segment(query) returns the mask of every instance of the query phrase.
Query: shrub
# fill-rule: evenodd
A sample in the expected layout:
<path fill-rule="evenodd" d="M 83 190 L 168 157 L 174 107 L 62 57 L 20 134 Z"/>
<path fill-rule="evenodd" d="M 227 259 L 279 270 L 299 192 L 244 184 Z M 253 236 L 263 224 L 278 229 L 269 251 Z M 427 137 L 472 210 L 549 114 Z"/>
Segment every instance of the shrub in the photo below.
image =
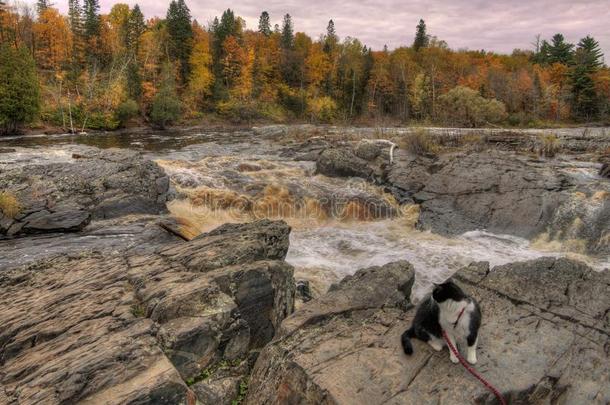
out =
<path fill-rule="evenodd" d="M 16 197 L 13 193 L 7 192 L 0 192 L 0 210 L 5 217 L 14 218 L 21 210 L 21 205 Z"/>
<path fill-rule="evenodd" d="M 419 128 L 411 133 L 401 138 L 399 142 L 399 147 L 406 150 L 411 153 L 418 156 L 435 155 L 439 150 L 439 143 L 430 135 L 429 131 L 422 128 Z"/>
<path fill-rule="evenodd" d="M 139 109 L 138 105 L 135 101 L 131 99 L 127 99 L 118 106 L 115 113 L 116 118 L 119 122 L 120 126 L 124 126 L 127 122 L 138 114 Z"/>
<path fill-rule="evenodd" d="M 560 149 L 560 139 L 554 134 L 550 133 L 546 134 L 540 136 L 539 138 L 538 155 L 546 157 L 553 157 L 557 154 Z"/>
<path fill-rule="evenodd" d="M 176 122 L 181 117 L 182 106 L 180 101 L 176 92 L 175 79 L 175 73 L 172 66 L 168 64 L 163 67 L 163 74 L 164 78 L 159 91 L 153 99 L 150 117 L 153 124 L 154 125 L 162 129 Z"/>
<path fill-rule="evenodd" d="M 467 87 L 457 86 L 445 94 L 438 98 L 442 109 L 441 114 L 446 121 L 452 125 L 467 127 L 477 127 L 491 123 L 497 123 L 503 121 L 507 116 L 505 107 L 503 103 L 494 99 L 487 99 L 483 97 L 477 92 Z"/>
<path fill-rule="evenodd" d="M 154 97 L 150 117 L 153 124 L 159 128 L 164 129 L 165 127 L 174 123 L 180 118 L 181 112 L 181 104 L 176 95 L 175 92 L 162 90 Z"/>
<path fill-rule="evenodd" d="M 308 111 L 311 117 L 312 121 L 323 122 L 327 123 L 331 122 L 336 118 L 338 110 L 335 101 L 331 97 L 326 96 L 322 97 L 318 97 L 308 101 L 307 105 Z"/>
<path fill-rule="evenodd" d="M 238 123 L 245 122 L 249 122 L 261 116 L 256 104 L 252 102 L 230 99 L 230 100 L 219 102 L 217 106 L 217 113 L 221 116 L 228 119 L 233 122 Z"/>
<path fill-rule="evenodd" d="M 40 91 L 34 61 L 29 52 L 23 47 L 16 49 L 6 43 L 0 46 L 0 132 L 7 133 L 15 133 L 19 125 L 30 123 L 36 119 L 40 110 Z"/>

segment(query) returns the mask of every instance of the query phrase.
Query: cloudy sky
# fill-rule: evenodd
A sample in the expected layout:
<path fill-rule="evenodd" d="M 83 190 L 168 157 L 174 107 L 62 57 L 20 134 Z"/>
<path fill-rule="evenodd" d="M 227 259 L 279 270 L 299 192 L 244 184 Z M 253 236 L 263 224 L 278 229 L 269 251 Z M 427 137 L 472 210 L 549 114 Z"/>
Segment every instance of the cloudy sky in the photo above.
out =
<path fill-rule="evenodd" d="M 285 12 L 291 14 L 296 29 L 317 38 L 325 29 L 327 21 L 333 18 L 339 37 L 354 36 L 375 49 L 381 49 L 385 43 L 391 48 L 412 42 L 416 24 L 421 17 L 426 21 L 429 33 L 447 41 L 451 48 L 485 49 L 508 53 L 515 48 L 530 48 L 536 34 L 541 34 L 543 38 L 548 38 L 557 32 L 563 33 L 569 41 L 576 42 L 588 33 L 598 40 L 606 55 L 610 55 L 610 0 L 385 0 L 355 0 L 350 2 L 343 0 L 270 0 L 266 1 L 236 0 L 231 2 L 216 0 L 186 0 L 194 18 L 204 25 L 229 7 L 246 20 L 248 27 L 255 28 L 261 11 L 265 9 L 270 13 L 273 23 L 280 23 Z M 149 0 L 127 0 L 129 4 L 139 3 L 146 16 L 164 16 L 169 1 Z M 114 1 L 101 0 L 102 13 L 108 12 Z M 57 0 L 56 5 L 64 12 L 67 7 L 67 0 Z"/>

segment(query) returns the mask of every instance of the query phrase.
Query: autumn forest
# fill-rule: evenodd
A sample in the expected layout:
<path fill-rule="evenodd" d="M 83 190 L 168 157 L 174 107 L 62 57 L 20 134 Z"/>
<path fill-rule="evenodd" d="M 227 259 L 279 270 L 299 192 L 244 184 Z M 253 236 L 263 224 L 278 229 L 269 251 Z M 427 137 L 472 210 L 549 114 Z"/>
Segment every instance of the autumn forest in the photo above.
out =
<path fill-rule="evenodd" d="M 39 0 L 34 8 L 0 2 L 0 132 L 11 133 L 27 128 L 50 126 L 66 131 L 82 131 L 86 129 L 110 129 L 145 124 L 160 128 L 207 119 L 230 123 L 274 122 L 436 124 L 468 127 L 497 126 L 525 127 L 587 122 L 608 122 L 610 118 L 610 74 L 597 41 L 588 35 L 572 45 L 560 33 L 545 39 L 532 33 L 533 42 L 507 55 L 487 51 L 457 50 L 428 31 L 423 20 L 413 22 L 413 37 L 404 39 L 405 46 L 394 49 L 372 49 L 353 37 L 341 37 L 332 20 L 320 23 L 323 34 L 315 39 L 297 30 L 290 15 L 271 16 L 263 10 L 257 27 L 246 27 L 245 21 L 229 9 L 204 26 L 193 18 L 184 0 L 172 0 L 164 17 L 145 17 L 138 6 L 116 3 L 107 15 L 100 14 L 99 0 L 69 0 L 68 15 L 63 15 L 46 0 Z"/>

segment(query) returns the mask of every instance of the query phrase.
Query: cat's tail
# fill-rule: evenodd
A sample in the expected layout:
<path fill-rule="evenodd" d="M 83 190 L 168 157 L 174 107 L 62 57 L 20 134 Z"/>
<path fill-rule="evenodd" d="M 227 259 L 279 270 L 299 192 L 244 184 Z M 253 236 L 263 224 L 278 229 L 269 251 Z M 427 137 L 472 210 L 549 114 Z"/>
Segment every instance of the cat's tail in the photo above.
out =
<path fill-rule="evenodd" d="M 415 331 L 412 325 L 411 327 L 404 332 L 401 337 L 402 346 L 405 353 L 405 354 L 409 355 L 413 354 L 413 347 L 411 342 L 411 338 L 415 337 Z"/>

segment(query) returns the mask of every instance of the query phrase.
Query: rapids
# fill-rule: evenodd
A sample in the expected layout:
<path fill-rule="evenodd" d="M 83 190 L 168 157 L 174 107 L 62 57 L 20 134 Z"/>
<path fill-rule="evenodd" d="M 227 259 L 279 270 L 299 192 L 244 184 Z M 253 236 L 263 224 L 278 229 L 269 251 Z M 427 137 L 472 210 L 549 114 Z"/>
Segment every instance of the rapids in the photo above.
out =
<path fill-rule="evenodd" d="M 418 286 L 441 281 L 463 266 L 475 261 L 488 261 L 494 265 L 546 256 L 572 256 L 584 261 L 599 271 L 610 266 L 610 257 L 590 257 L 579 253 L 578 247 L 568 246 L 544 234 L 531 241 L 513 236 L 493 234 L 483 230 L 468 232 L 456 237 L 446 237 L 414 228 L 419 211 L 416 205 L 401 205 L 387 192 L 360 179 L 331 178 L 315 174 L 315 163 L 310 161 L 296 161 L 284 156 L 285 142 L 260 135 L 250 130 L 230 131 L 185 131 L 177 133 L 151 133 L 71 135 L 0 139 L 0 147 L 14 148 L 15 151 L 0 153 L 0 168 L 41 163 L 68 162 L 83 146 L 114 147 L 140 150 L 163 167 L 170 177 L 175 191 L 175 199 L 168 204 L 169 212 L 178 219 L 184 234 L 193 237 L 226 222 L 240 222 L 265 217 L 285 219 L 293 228 L 287 261 L 295 267 L 295 279 L 309 281 L 314 294 L 322 293 L 332 283 L 360 268 L 402 259 L 410 261 L 416 267 Z M 602 181 L 596 173 L 595 164 L 566 159 L 562 168 L 585 187 L 596 189 Z M 54 251 L 69 245 L 78 235 L 55 240 L 47 237 L 38 239 L 37 247 Z M 575 206 L 589 215 L 595 215 L 597 200 L 592 198 Z M 89 242 L 114 244 L 112 233 L 80 242 L 88 246 Z M 20 260 L 19 249 L 1 260 Z M 607 197 L 606 191 L 601 190 L 598 199 Z M 415 288 L 416 296 L 423 293 L 422 288 Z M 120 231 L 115 238 L 127 238 Z"/>

